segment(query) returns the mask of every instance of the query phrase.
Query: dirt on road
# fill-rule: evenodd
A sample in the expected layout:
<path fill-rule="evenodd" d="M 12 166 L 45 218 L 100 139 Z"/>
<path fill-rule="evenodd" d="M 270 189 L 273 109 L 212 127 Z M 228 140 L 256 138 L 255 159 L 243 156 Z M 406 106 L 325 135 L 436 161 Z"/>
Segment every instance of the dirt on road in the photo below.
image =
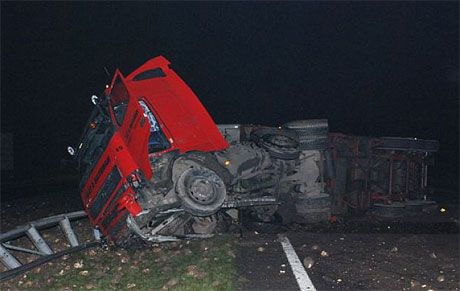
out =
<path fill-rule="evenodd" d="M 459 238 L 458 225 L 452 222 L 444 222 L 438 221 L 417 223 L 404 221 L 371 223 L 362 221 L 348 224 L 310 227 L 295 225 L 280 231 L 289 238 L 300 260 L 304 262 L 309 277 L 317 290 L 460 290 L 459 265 Z M 268 233 L 246 232 L 240 240 L 237 263 L 240 281 L 239 290 L 299 290 L 288 261 L 277 239 L 277 233 Z"/>

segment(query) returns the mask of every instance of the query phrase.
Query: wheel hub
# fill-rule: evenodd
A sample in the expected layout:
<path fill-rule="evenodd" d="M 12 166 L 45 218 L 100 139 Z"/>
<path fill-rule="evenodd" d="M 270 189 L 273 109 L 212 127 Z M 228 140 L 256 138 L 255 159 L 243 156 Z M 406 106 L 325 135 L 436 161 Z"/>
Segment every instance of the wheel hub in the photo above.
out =
<path fill-rule="evenodd" d="M 201 203 L 204 203 L 212 201 L 215 195 L 214 194 L 214 190 L 212 184 L 208 180 L 200 178 L 201 179 L 195 179 L 190 185 L 190 196 L 195 200 Z"/>

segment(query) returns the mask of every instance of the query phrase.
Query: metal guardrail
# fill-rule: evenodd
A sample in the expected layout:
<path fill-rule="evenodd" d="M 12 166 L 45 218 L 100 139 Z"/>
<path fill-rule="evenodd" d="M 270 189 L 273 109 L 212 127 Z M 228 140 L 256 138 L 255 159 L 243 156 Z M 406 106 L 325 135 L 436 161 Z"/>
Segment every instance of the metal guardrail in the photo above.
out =
<path fill-rule="evenodd" d="M 71 222 L 87 218 L 87 214 L 83 211 L 77 211 L 69 213 L 57 215 L 30 222 L 0 235 L 0 261 L 8 270 L 4 272 L 0 273 L 0 282 L 3 282 L 47 262 L 54 260 L 64 255 L 79 251 L 101 244 L 101 234 L 97 229 L 93 229 L 94 241 L 83 244 L 79 243 L 77 235 L 72 227 Z M 55 253 L 40 233 L 40 230 L 51 228 L 52 227 L 58 227 L 64 234 L 71 247 Z M 39 255 L 39 258 L 26 264 L 22 263 L 9 251 L 26 253 L 35 256 Z M 36 249 L 25 248 L 17 245 L 13 245 L 12 241 L 23 236 L 27 236 Z"/>

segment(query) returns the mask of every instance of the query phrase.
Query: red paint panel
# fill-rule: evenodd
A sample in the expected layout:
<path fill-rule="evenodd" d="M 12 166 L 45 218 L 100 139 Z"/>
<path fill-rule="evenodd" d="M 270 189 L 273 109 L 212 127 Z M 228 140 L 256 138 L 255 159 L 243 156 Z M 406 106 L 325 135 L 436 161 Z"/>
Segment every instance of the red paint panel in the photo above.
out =
<path fill-rule="evenodd" d="M 120 172 L 121 178 L 121 183 L 126 183 L 126 177 L 134 171 L 138 169 L 137 163 L 133 159 L 120 134 L 116 132 L 113 136 L 108 145 L 106 150 L 97 163 L 87 183 L 84 187 L 81 193 L 81 197 L 86 211 L 89 215 L 89 210 L 94 199 L 113 167 L 116 166 Z M 104 219 L 106 217 L 100 215 L 94 220 L 88 215 L 92 224 L 94 225 Z M 121 186 L 119 184 L 110 195 L 111 197 L 109 201 L 115 196 Z M 126 196 L 128 192 L 134 193 L 132 189 L 129 187 L 121 197 Z M 109 202 L 102 209 L 101 213 L 105 212 Z M 95 178 L 99 175 L 98 179 Z M 110 161 L 107 164 L 106 161 Z"/>
<path fill-rule="evenodd" d="M 127 94 L 127 100 L 129 98 L 128 107 L 121 126 L 119 125 L 114 116 L 113 108 L 110 109 L 114 123 L 117 128 L 117 131 L 123 139 L 125 146 L 128 150 L 131 157 L 142 171 L 147 179 L 150 179 L 152 175 L 151 167 L 148 158 L 148 142 L 150 131 L 150 126 L 148 120 L 144 115 L 144 112 L 137 99 L 133 97 L 133 94 L 126 85 L 125 80 L 121 73 L 117 70 L 113 79 L 111 87 L 113 89 L 109 93 L 110 98 L 116 99 L 121 95 Z M 114 88 L 114 84 L 118 77 L 121 80 L 123 89 L 120 89 L 120 86 Z M 119 92 L 114 92 L 116 90 Z"/>
<path fill-rule="evenodd" d="M 180 152 L 196 151 L 218 151 L 228 148 L 228 144 L 219 131 L 216 125 L 204 107 L 194 93 L 185 83 L 173 70 L 168 67 L 169 63 L 165 58 L 160 56 L 150 60 L 137 69 L 126 78 L 126 83 L 130 92 L 137 98 L 144 97 L 153 107 L 158 116 L 167 128 Z M 134 81 L 135 76 L 145 71 L 154 69 L 161 68 L 166 76 L 153 78 L 140 81 Z"/>

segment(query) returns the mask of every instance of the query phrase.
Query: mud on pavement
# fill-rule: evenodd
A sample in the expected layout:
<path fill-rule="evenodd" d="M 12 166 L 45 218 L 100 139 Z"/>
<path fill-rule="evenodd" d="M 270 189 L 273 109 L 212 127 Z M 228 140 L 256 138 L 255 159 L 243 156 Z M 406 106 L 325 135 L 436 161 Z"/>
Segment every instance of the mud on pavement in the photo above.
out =
<path fill-rule="evenodd" d="M 281 231 L 289 238 L 300 260 L 306 264 L 306 270 L 316 290 L 459 290 L 459 238 L 458 225 L 450 222 L 440 223 L 419 223 L 403 222 L 391 223 L 382 222 L 371 224 L 355 224 L 317 228 L 295 226 Z M 238 290 L 299 290 L 298 286 L 287 259 L 277 238 L 277 233 L 260 234 L 248 231 L 244 233 L 238 244 L 237 266 L 239 274 Z"/>

